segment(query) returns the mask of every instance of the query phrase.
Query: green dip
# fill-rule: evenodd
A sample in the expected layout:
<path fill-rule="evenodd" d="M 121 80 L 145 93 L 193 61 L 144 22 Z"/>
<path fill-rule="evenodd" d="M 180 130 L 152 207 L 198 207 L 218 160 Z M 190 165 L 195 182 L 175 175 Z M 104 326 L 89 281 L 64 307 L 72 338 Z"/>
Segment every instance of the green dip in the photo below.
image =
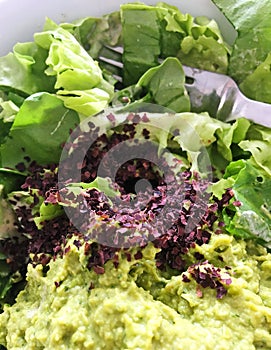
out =
<path fill-rule="evenodd" d="M 195 280 L 188 283 L 183 281 L 182 275 L 172 276 L 162 276 L 161 271 L 156 268 L 154 258 L 157 251 L 151 243 L 142 251 L 144 257 L 139 260 L 132 258 L 129 262 L 122 250 L 119 254 L 119 265 L 116 269 L 110 260 L 105 265 L 105 274 L 98 274 L 86 267 L 87 261 L 83 246 L 78 248 L 70 241 L 70 249 L 63 257 L 50 262 L 48 272 L 44 273 L 42 265 L 33 266 L 29 264 L 26 288 L 20 292 L 14 305 L 5 307 L 4 311 L 0 316 L 0 342 L 10 349 L 96 349 L 149 349 L 162 350 L 193 349 L 197 350 L 232 349 L 271 349 L 271 283 L 270 279 L 271 257 L 262 246 L 253 246 L 242 241 L 238 242 L 231 235 L 213 235 L 209 243 L 196 247 L 188 254 L 201 253 L 212 263 L 218 267 L 222 256 L 225 263 L 232 267 L 231 274 L 232 283 L 227 288 L 227 295 L 217 300 L 215 291 L 209 288 L 201 288 L 201 294 Z"/>

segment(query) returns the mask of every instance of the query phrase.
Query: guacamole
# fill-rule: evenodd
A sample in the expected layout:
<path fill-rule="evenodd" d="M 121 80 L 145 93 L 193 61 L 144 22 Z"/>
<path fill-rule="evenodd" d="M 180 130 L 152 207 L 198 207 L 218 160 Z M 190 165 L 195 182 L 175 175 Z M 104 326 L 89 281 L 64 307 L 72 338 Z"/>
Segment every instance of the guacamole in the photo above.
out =
<path fill-rule="evenodd" d="M 69 241 L 69 248 L 64 256 L 49 263 L 49 269 L 46 273 L 41 264 L 34 266 L 29 264 L 27 277 L 28 283 L 25 289 L 20 292 L 14 305 L 5 307 L 4 311 L 0 316 L 0 343 L 5 345 L 8 349 L 116 349 L 193 349 L 197 350 L 234 349 L 246 350 L 271 348 L 271 284 L 270 279 L 271 255 L 266 253 L 265 248 L 238 241 L 228 235 L 213 235 L 208 244 L 197 246 L 188 254 L 201 253 L 212 263 L 218 266 L 222 259 L 231 267 L 231 282 L 227 287 L 227 295 L 220 299 L 216 298 L 215 291 L 209 288 L 200 288 L 193 280 L 186 282 L 182 275 L 164 275 L 156 268 L 154 258 L 157 251 L 151 242 L 142 251 L 143 256 L 139 261 L 131 253 L 131 259 L 127 259 L 124 252 L 119 252 L 119 264 L 116 268 L 111 260 L 105 263 L 105 274 L 98 274 L 86 267 L 87 261 L 83 244 L 80 248 Z M 184 273 L 188 278 L 190 272 Z"/>

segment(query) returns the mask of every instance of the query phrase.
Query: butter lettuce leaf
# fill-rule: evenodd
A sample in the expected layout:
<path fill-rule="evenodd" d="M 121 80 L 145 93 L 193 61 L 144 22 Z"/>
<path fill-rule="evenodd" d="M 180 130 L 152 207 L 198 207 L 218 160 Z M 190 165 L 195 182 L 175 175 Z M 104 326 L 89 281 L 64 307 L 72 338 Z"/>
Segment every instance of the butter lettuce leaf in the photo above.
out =
<path fill-rule="evenodd" d="M 271 103 L 271 92 L 270 94 L 271 88 L 271 53 L 269 53 L 266 58 L 262 63 L 258 65 L 256 69 L 244 79 L 240 85 L 241 90 L 245 93 L 247 97 L 260 101 L 268 103 Z"/>
<path fill-rule="evenodd" d="M 189 14 L 183 14 L 177 7 L 169 5 L 160 1 L 157 5 L 161 19 L 161 27 L 162 49 L 161 56 L 166 57 L 170 55 L 176 56 L 185 64 L 191 66 L 218 72 L 225 73 L 228 65 L 228 55 L 230 54 L 231 50 L 229 46 L 224 40 L 218 25 L 215 20 L 210 19 L 204 16 L 194 17 Z M 167 25 L 163 26 L 164 22 Z"/>
<path fill-rule="evenodd" d="M 41 229 L 45 221 L 51 220 L 64 214 L 64 211 L 61 205 L 57 204 L 47 203 L 42 202 L 39 209 L 39 215 L 34 218 L 34 221 L 38 229 Z"/>
<path fill-rule="evenodd" d="M 149 92 L 151 99 L 149 102 L 153 102 L 177 112 L 185 112 L 190 110 L 190 102 L 189 97 L 184 85 L 185 81 L 185 77 L 184 72 L 182 66 L 179 61 L 175 58 L 169 57 L 159 66 L 149 69 L 139 80 L 137 84 L 138 86 L 142 86 L 144 88 Z"/>
<path fill-rule="evenodd" d="M 56 93 L 61 95 L 65 106 L 87 116 L 100 112 L 107 106 L 113 95 L 114 87 L 104 79 L 101 69 L 96 61 L 91 57 L 70 32 L 56 25 L 55 23 L 48 19 L 46 23 L 43 31 L 34 35 L 35 42 L 40 46 L 48 51 L 48 56 L 46 60 L 48 67 L 44 72 L 49 76 L 53 76 L 56 80 L 55 85 Z M 102 90 L 99 95 L 101 98 L 99 103 L 97 103 L 97 92 L 94 98 L 95 92 L 89 93 L 93 88 Z M 68 95 L 75 98 L 71 100 Z M 68 101 L 66 106 L 66 99 Z"/>
<path fill-rule="evenodd" d="M 120 197 L 121 193 L 117 184 L 118 183 L 113 183 L 111 179 L 106 177 L 106 178 L 101 177 L 97 176 L 92 182 L 88 183 L 81 182 L 79 183 L 69 183 L 65 189 L 64 197 L 61 194 L 60 190 L 60 197 L 59 206 L 72 206 L 76 207 L 79 203 L 74 200 L 72 202 L 68 199 L 70 192 L 76 197 L 83 193 L 82 192 L 93 189 L 103 193 L 105 197 L 104 201 L 107 201 L 111 205 L 113 205 L 111 198 Z"/>
<path fill-rule="evenodd" d="M 164 58 L 172 56 L 178 57 L 182 63 L 196 67 L 226 73 L 228 65 L 228 57 L 230 49 L 223 39 L 218 26 L 216 22 L 205 17 L 194 18 L 190 15 L 182 13 L 177 7 L 171 6 L 163 2 L 159 2 L 156 6 L 149 6 L 141 3 L 125 4 L 121 6 L 122 36 L 122 41 L 124 49 L 123 59 L 124 69 L 123 77 L 125 87 L 134 84 L 149 69 L 159 64 L 159 57 Z"/>
<path fill-rule="evenodd" d="M 235 180 L 232 187 L 235 199 L 240 202 L 240 206 L 235 206 L 235 213 L 233 218 L 227 218 L 227 214 L 224 212 L 224 217 L 226 224 L 226 229 L 232 234 L 237 237 L 240 237 L 245 239 L 250 238 L 255 239 L 267 247 L 271 248 L 271 176 L 264 171 L 256 167 L 248 160 L 238 173 L 239 174 L 234 174 Z"/>
<path fill-rule="evenodd" d="M 224 41 L 216 22 L 205 17 L 197 17 L 194 21 L 189 34 L 181 41 L 181 48 L 178 53 L 177 56 L 181 61 L 184 64 L 199 68 L 226 74 L 228 67 L 228 61 L 230 50 L 229 46 Z"/>
<path fill-rule="evenodd" d="M 112 74 L 121 75 L 121 69 L 98 59 L 101 56 L 117 61 L 121 61 L 121 56 L 113 51 L 107 48 L 107 46 L 112 47 L 121 45 L 121 40 L 122 28 L 120 16 L 120 11 L 116 11 L 102 16 L 103 17 L 88 17 L 74 21 L 73 23 L 61 23 L 59 26 L 69 31 L 78 41 L 93 59 L 99 61 L 99 65 L 103 72 L 105 79 L 113 85 L 117 82 L 116 81 Z"/>
<path fill-rule="evenodd" d="M 161 65 L 151 68 L 143 74 L 135 86 L 118 91 L 115 95 L 113 102 L 116 106 L 124 101 L 124 105 L 130 110 L 134 108 L 139 108 L 142 103 L 156 104 L 167 108 L 172 111 L 178 112 L 186 112 L 190 111 L 190 100 L 187 92 L 185 88 L 185 75 L 181 64 L 177 58 L 167 57 Z"/>
<path fill-rule="evenodd" d="M 47 51 L 33 42 L 29 42 L 27 43 L 18 43 L 14 46 L 13 51 L 7 55 L 0 58 L 0 88 L 6 91 L 17 91 L 24 97 L 40 91 L 54 92 L 55 77 L 48 77 L 44 72 L 47 66 L 45 62 L 47 55 Z"/>
<path fill-rule="evenodd" d="M 120 16 L 120 11 L 116 11 L 111 13 L 104 15 L 100 17 L 86 17 L 75 21 L 71 23 L 61 23 L 60 27 L 70 32 L 85 49 L 90 55 L 94 59 L 98 59 L 99 55 L 102 54 L 102 51 L 105 45 L 114 46 L 118 45 L 121 41 L 122 28 Z"/>
<path fill-rule="evenodd" d="M 37 93 L 26 99 L 20 109 L 16 116 L 7 138 L 0 148 L 2 167 L 7 167 L 15 169 L 17 164 L 25 161 L 26 156 L 40 164 L 45 165 L 52 162 L 58 162 L 62 149 L 62 144 L 66 142 L 71 129 L 75 127 L 79 122 L 78 114 L 74 111 L 66 108 L 58 97 L 47 93 Z"/>
<path fill-rule="evenodd" d="M 271 90 L 264 86 L 262 78 L 265 74 L 265 82 L 270 75 L 270 59 L 268 56 L 271 52 L 271 2 L 268 0 L 259 1 L 243 0 L 212 0 L 229 20 L 237 31 L 238 36 L 235 42 L 229 64 L 228 72 L 240 85 L 244 93 L 251 98 L 266 102 L 270 102 L 271 98 Z"/>
<path fill-rule="evenodd" d="M 64 103 L 65 107 L 77 111 L 79 114 L 80 120 L 83 120 L 86 116 L 90 116 L 95 114 L 105 109 L 108 105 L 109 94 L 104 90 L 100 88 L 96 87 L 95 88 L 84 90 L 58 90 L 58 96 Z"/>
<path fill-rule="evenodd" d="M 251 155 L 251 160 L 254 164 L 258 168 L 263 170 L 271 176 L 271 163 L 270 156 L 271 134 L 271 129 L 256 124 L 252 124 L 248 131 L 247 135 L 245 139 L 239 143 L 240 148 L 241 148 L 245 151 Z"/>
<path fill-rule="evenodd" d="M 161 51 L 160 46 L 160 34 L 159 19 L 157 11 L 155 7 L 142 4 L 125 4 L 121 6 L 122 32 L 122 37 L 124 49 L 123 58 L 124 70 L 123 75 L 124 85 L 127 86 L 137 82 L 140 77 L 150 68 L 158 65 L 158 57 Z"/>
<path fill-rule="evenodd" d="M 64 29 L 70 32 L 76 39 L 84 48 L 88 45 L 89 34 L 93 32 L 98 24 L 100 20 L 99 18 L 91 17 L 85 17 L 76 20 L 72 22 L 73 23 L 69 22 L 60 23 L 59 26 Z"/>
<path fill-rule="evenodd" d="M 246 151 L 250 152 L 252 155 L 252 159 L 254 162 L 258 167 L 264 169 L 271 177 L 271 165 L 270 152 L 271 146 L 270 142 L 261 140 L 245 140 L 239 143 L 240 147 Z"/>
<path fill-rule="evenodd" d="M 120 10 L 112 13 L 105 15 L 99 18 L 96 18 L 95 25 L 93 26 L 91 31 L 87 33 L 87 42 L 86 46 L 88 47 L 87 51 L 94 60 L 98 58 L 101 51 L 105 45 L 112 46 L 116 46 L 121 43 L 122 27 L 120 15 Z"/>

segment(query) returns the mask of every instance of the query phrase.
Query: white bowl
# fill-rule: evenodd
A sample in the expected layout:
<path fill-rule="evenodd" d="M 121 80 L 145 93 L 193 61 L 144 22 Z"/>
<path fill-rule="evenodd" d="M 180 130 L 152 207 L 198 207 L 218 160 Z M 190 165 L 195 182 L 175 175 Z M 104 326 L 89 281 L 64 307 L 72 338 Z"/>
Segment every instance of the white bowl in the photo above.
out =
<path fill-rule="evenodd" d="M 33 33 L 42 30 L 46 15 L 47 16 L 58 23 L 71 21 L 80 18 L 91 16 L 98 16 L 118 9 L 121 3 L 134 2 L 125 0 L 48 0 L 44 1 L 32 0 L 0 0 L 0 55 L 6 54 L 11 51 L 14 44 L 18 42 L 31 41 Z M 231 25 L 222 14 L 210 0 L 168 0 L 167 3 L 177 6 L 185 13 L 189 13 L 195 16 L 204 15 L 217 20 L 219 24 L 225 39 L 231 43 L 235 37 L 235 32 Z M 158 1 L 147 0 L 142 2 L 149 4 L 154 4 Z"/>

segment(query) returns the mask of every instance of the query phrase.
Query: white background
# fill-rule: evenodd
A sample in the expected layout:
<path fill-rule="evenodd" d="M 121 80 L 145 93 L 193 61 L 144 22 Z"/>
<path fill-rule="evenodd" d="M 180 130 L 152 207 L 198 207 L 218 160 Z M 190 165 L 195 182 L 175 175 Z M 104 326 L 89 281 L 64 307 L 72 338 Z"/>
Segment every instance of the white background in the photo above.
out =
<path fill-rule="evenodd" d="M 0 0 L 0 56 L 8 53 L 16 42 L 31 41 L 33 33 L 42 30 L 46 16 L 57 22 L 65 22 L 84 17 L 91 16 L 98 16 L 118 9 L 120 4 L 126 2 L 133 2 L 122 0 L 46 0 L 42 1 L 36 0 Z M 190 13 L 195 16 L 204 15 L 217 20 L 225 38 L 231 43 L 235 37 L 235 33 L 232 27 L 222 14 L 220 13 L 211 0 L 167 0 L 165 2 L 179 7 L 183 13 Z M 144 3 L 149 4 L 154 4 L 158 1 L 145 0 Z"/>

